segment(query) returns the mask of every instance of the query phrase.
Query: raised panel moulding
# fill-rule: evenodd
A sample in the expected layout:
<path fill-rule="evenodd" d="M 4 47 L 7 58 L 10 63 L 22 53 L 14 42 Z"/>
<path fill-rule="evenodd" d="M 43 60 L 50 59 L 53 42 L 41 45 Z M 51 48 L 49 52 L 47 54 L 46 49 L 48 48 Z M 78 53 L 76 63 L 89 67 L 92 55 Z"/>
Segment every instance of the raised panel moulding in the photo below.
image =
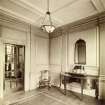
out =
<path fill-rule="evenodd" d="M 101 75 L 100 74 L 99 79 L 101 82 L 105 82 L 105 75 Z"/>

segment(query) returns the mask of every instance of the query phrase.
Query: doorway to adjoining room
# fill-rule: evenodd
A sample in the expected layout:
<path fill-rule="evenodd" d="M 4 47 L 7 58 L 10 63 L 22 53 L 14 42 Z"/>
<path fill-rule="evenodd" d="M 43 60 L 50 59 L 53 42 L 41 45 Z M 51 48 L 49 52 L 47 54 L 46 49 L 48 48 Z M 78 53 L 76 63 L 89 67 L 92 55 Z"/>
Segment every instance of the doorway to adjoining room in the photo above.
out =
<path fill-rule="evenodd" d="M 5 94 L 14 93 L 19 91 L 24 90 L 24 75 L 25 65 L 24 67 L 25 63 L 25 46 L 21 45 L 9 44 L 5 44 L 5 65 L 4 80 L 4 92 Z"/>

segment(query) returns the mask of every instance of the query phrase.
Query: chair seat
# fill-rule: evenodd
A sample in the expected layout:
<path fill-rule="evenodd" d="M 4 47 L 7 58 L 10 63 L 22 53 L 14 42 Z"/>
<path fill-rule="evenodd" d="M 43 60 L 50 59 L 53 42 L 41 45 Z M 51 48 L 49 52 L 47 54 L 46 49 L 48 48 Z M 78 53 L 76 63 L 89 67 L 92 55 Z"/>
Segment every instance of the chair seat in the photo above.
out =
<path fill-rule="evenodd" d="M 50 81 L 45 79 L 40 81 L 38 82 L 50 82 Z"/>

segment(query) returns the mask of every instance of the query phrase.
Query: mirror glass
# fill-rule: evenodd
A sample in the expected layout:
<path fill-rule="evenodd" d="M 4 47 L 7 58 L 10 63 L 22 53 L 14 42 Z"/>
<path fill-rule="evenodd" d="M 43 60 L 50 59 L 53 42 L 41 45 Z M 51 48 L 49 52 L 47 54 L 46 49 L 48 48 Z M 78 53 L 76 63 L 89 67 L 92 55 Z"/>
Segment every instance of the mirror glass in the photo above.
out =
<path fill-rule="evenodd" d="M 76 41 L 75 45 L 74 58 L 74 63 L 77 64 L 86 64 L 86 42 L 84 40 L 80 39 Z"/>

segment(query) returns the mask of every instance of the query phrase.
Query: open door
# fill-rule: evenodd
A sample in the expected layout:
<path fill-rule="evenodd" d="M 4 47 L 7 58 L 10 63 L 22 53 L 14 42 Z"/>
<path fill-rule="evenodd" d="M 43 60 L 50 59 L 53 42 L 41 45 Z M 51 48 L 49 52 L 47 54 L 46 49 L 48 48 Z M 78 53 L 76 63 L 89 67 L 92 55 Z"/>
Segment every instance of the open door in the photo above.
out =
<path fill-rule="evenodd" d="M 4 78 L 5 82 L 4 83 L 4 88 L 5 94 L 9 94 L 23 90 L 24 90 L 24 71 L 25 55 L 25 47 L 22 45 L 11 44 L 7 43 L 6 45 L 5 43 L 5 71 Z"/>
<path fill-rule="evenodd" d="M 0 44 L 0 98 L 3 98 L 3 89 L 4 75 L 4 66 L 5 54 L 4 45 L 1 41 Z"/>

